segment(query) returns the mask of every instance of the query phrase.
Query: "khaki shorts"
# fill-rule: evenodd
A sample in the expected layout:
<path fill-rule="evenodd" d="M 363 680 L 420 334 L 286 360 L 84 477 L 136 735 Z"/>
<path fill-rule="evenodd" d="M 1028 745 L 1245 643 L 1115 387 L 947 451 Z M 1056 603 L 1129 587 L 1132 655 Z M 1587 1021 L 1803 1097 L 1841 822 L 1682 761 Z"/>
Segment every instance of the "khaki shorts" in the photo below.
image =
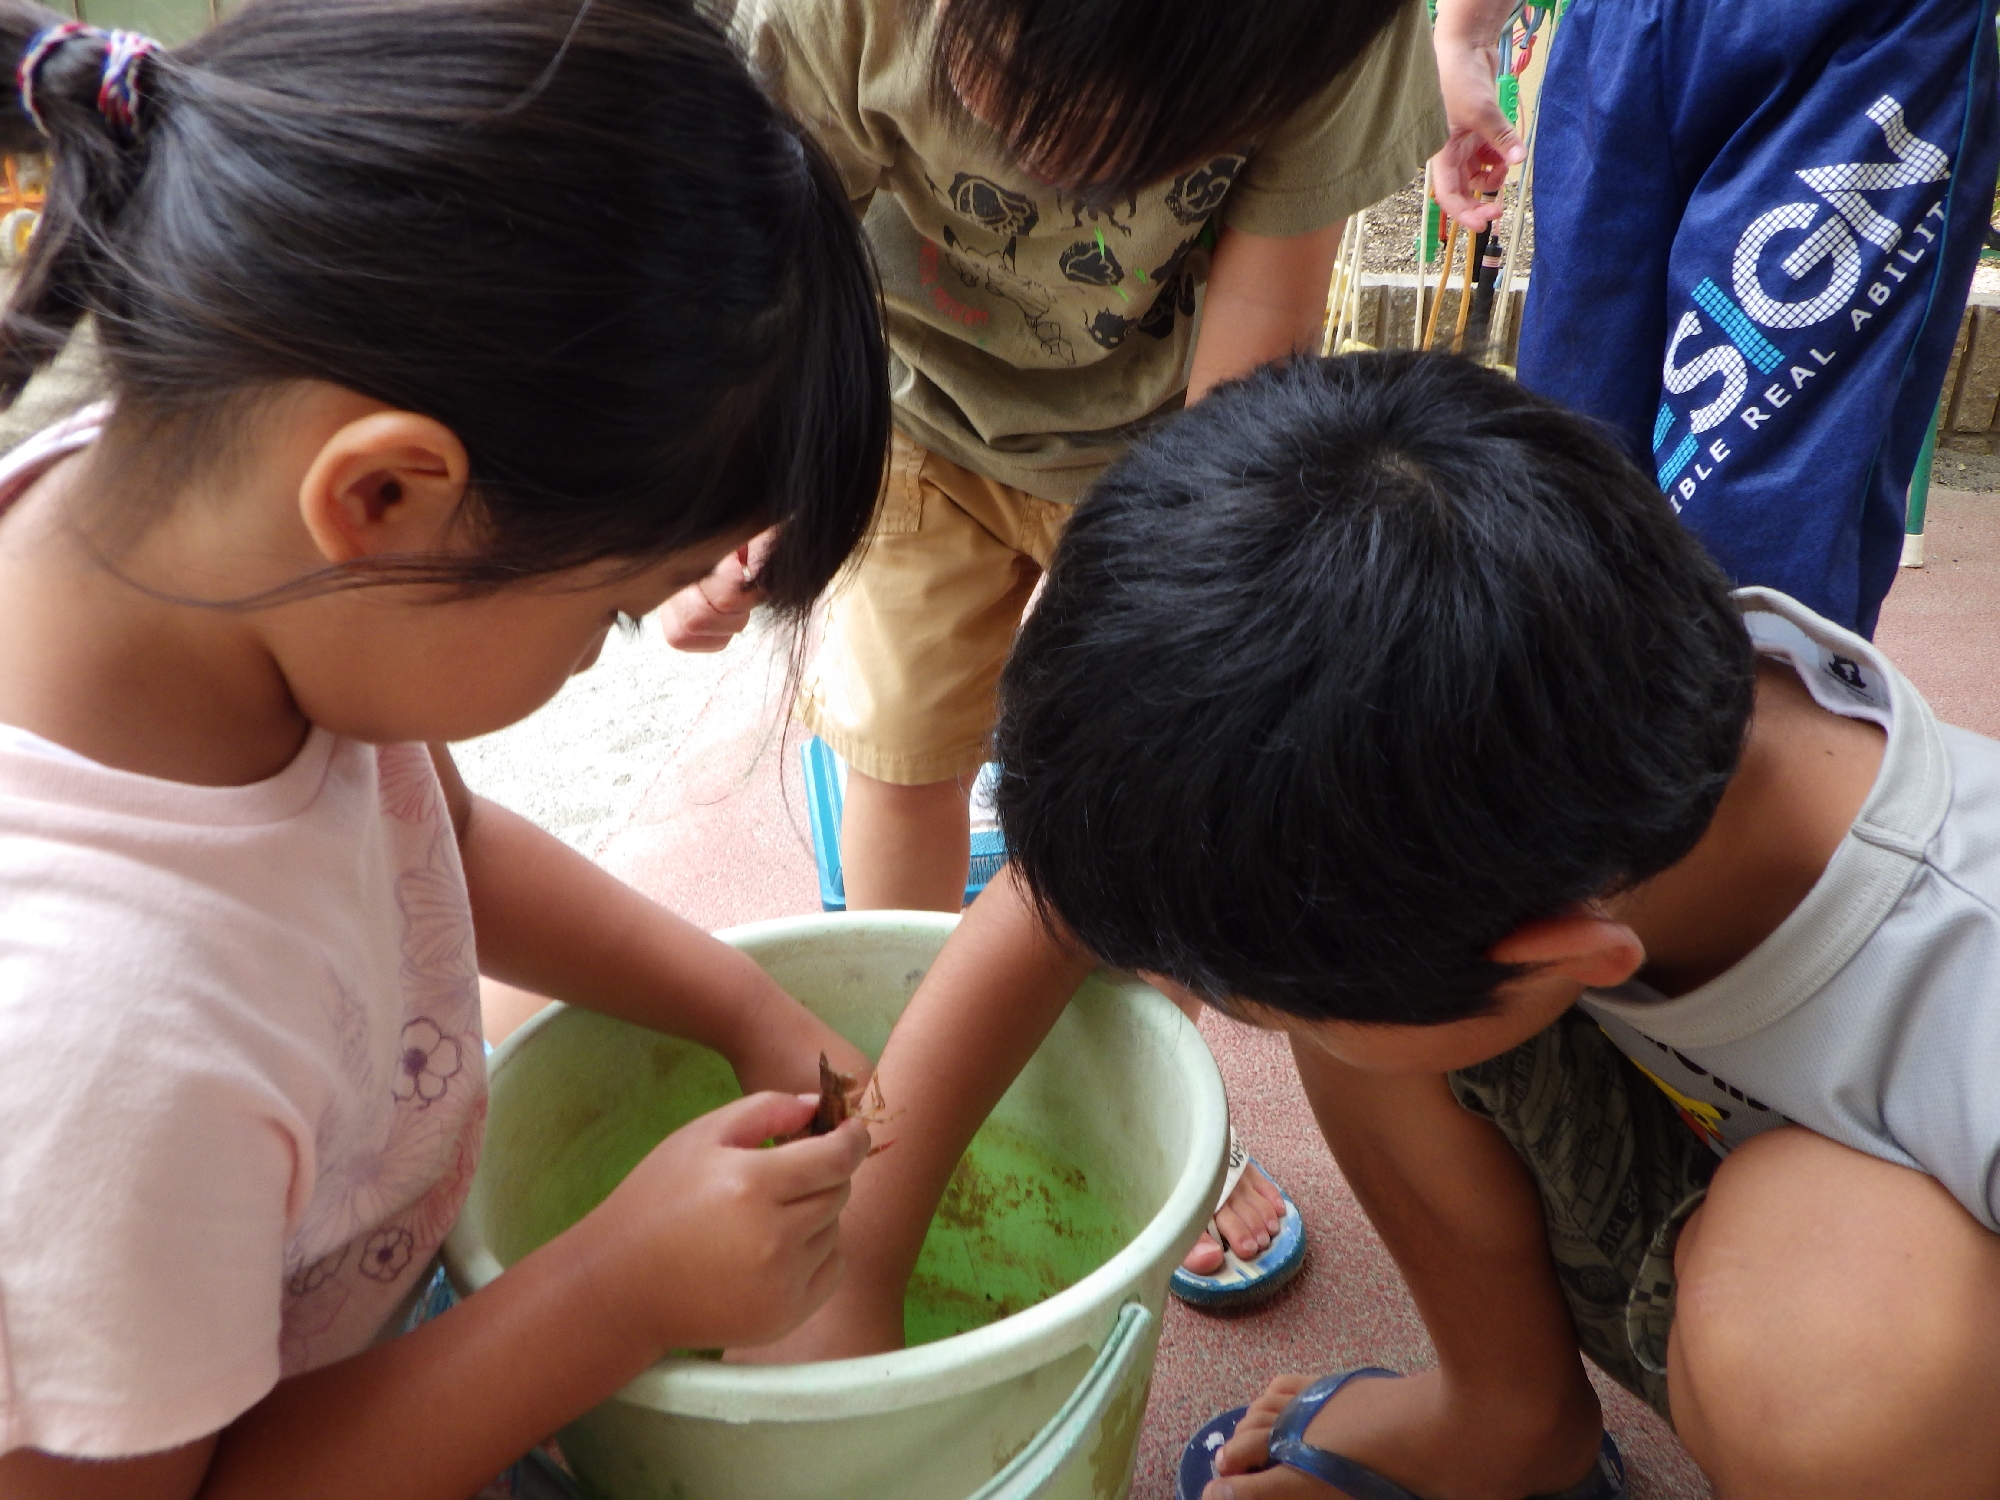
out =
<path fill-rule="evenodd" d="M 1536 1180 L 1555 1267 L 1584 1352 L 1608 1374 L 1667 1418 L 1666 1352 L 1676 1290 L 1674 1252 L 1682 1227 L 1702 1201 L 1720 1159 L 1680 1119 L 1669 1100 L 1619 1051 L 1584 1012 L 1572 1009 L 1546 1031 L 1490 1061 L 1448 1075 L 1461 1106 L 1494 1120 Z"/>
<path fill-rule="evenodd" d="M 996 714 L 997 681 L 1024 611 L 1073 509 L 974 474 L 916 445 L 896 432 L 883 497 L 865 553 L 834 588 L 824 640 L 807 674 L 799 706 L 801 719 L 854 768 L 878 780 L 906 786 L 971 777 L 985 758 Z"/>

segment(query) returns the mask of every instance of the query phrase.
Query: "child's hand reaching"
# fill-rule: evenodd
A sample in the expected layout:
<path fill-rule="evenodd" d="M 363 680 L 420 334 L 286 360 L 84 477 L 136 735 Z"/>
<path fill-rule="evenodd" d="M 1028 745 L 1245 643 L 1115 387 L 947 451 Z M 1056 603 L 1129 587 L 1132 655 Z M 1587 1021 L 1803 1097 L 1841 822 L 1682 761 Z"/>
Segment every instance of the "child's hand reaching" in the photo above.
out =
<path fill-rule="evenodd" d="M 669 645 L 683 652 L 706 653 L 721 651 L 747 627 L 755 607 L 764 600 L 756 580 L 775 543 L 776 529 L 772 527 L 722 559 L 708 576 L 672 595 L 661 608 L 661 627 Z"/>
<path fill-rule="evenodd" d="M 583 1253 L 611 1325 L 632 1328 L 652 1343 L 656 1358 L 673 1349 L 757 1345 L 778 1338 L 799 1324 L 827 1299 L 842 1273 L 836 1230 L 852 1174 L 870 1149 L 866 1127 L 853 1120 L 829 1134 L 767 1149 L 763 1142 L 802 1129 L 813 1116 L 816 1098 L 762 1092 L 707 1114 L 666 1138 L 579 1227 Z"/>
<path fill-rule="evenodd" d="M 1431 160 L 1433 192 L 1444 211 L 1466 228 L 1477 231 L 1487 227 L 1502 213 L 1504 205 L 1488 195 L 1498 194 L 1511 168 L 1526 160 L 1526 145 L 1500 107 L 1495 79 L 1498 67 L 1497 34 L 1511 7 L 1494 0 L 1456 0 L 1440 7 L 1433 40 L 1450 133 L 1446 144 Z"/>

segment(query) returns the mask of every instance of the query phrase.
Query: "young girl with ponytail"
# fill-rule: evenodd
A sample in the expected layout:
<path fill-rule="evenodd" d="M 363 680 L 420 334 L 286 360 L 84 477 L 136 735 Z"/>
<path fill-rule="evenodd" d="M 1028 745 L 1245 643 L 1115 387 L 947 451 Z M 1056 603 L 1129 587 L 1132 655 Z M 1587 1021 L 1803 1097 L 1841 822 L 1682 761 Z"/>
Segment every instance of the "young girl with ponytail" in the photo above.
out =
<path fill-rule="evenodd" d="M 461 1499 L 673 1347 L 753 1344 L 785 1333 L 825 1297 L 839 1271 L 834 1229 L 865 1130 L 758 1150 L 806 1121 L 818 1052 L 862 1060 L 745 959 L 637 896 L 523 821 L 469 794 L 436 744 L 497 729 L 545 702 L 623 617 L 640 617 L 763 528 L 780 527 L 761 578 L 781 609 L 801 614 L 860 539 L 876 494 L 888 427 L 885 364 L 869 264 L 837 183 L 708 22 L 674 0 L 266 0 L 175 50 L 4 0 L 0 44 L 18 93 L 0 107 L 0 149 L 52 155 L 50 205 L 0 324 L 0 401 L 11 401 L 87 316 L 101 346 L 106 398 L 0 461 L 0 1497 Z M 484 1104 L 478 973 L 714 1045 L 751 1096 L 672 1135 L 593 1213 L 463 1304 L 397 1338 L 478 1160 Z M 700 1259 L 699 1300 L 675 1273 Z"/>

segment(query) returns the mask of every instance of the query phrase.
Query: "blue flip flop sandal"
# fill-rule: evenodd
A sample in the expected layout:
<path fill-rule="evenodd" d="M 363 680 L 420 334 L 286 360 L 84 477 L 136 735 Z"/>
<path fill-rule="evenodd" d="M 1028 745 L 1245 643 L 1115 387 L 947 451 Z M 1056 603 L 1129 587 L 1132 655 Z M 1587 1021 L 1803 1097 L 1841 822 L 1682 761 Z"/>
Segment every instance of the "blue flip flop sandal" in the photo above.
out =
<path fill-rule="evenodd" d="M 1401 1378 L 1397 1372 L 1377 1367 L 1365 1367 L 1315 1381 L 1291 1400 L 1272 1428 L 1269 1447 L 1270 1464 L 1290 1467 L 1335 1487 L 1353 1500 L 1419 1500 L 1408 1491 L 1355 1461 L 1304 1442 L 1305 1429 L 1320 1410 L 1347 1382 L 1362 1378 Z M 1176 1500 L 1197 1500 L 1214 1477 L 1214 1458 L 1235 1431 L 1249 1407 L 1240 1407 L 1212 1418 L 1189 1441 L 1182 1453 L 1177 1476 Z M 1528 1500 L 1628 1500 L 1623 1460 L 1608 1432 L 1602 1436 L 1597 1464 L 1583 1480 L 1557 1494 L 1532 1497 Z"/>
<path fill-rule="evenodd" d="M 1295 1203 L 1282 1187 L 1277 1187 L 1285 1207 L 1280 1226 L 1270 1246 L 1253 1260 L 1243 1260 L 1230 1250 L 1211 1217 L 1207 1228 L 1224 1250 L 1224 1265 L 1211 1275 L 1196 1274 L 1181 1266 L 1173 1270 L 1169 1289 L 1185 1303 L 1206 1310 L 1225 1310 L 1251 1305 L 1273 1295 L 1296 1275 L 1305 1262 L 1306 1240 L 1303 1219 Z M 1231 1163 L 1218 1204 L 1225 1203 L 1246 1169 L 1254 1168 L 1276 1187 L 1275 1178 L 1241 1148 L 1232 1129 L 1230 1137 Z"/>

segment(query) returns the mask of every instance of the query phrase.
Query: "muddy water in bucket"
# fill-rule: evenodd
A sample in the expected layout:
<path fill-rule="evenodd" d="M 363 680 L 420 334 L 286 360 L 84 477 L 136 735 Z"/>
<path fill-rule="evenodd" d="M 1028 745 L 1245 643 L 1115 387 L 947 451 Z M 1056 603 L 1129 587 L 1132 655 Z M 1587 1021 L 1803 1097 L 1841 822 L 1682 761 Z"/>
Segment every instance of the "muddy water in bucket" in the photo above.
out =
<path fill-rule="evenodd" d="M 964 1156 L 933 1219 L 905 1304 L 906 1335 L 913 1345 L 961 1334 L 1023 1310 L 1066 1289 L 1108 1261 L 1138 1230 L 1091 1194 L 1089 1172 L 1013 1130 L 989 1121 Z M 568 1018 L 569 1027 L 603 1031 L 603 1040 L 620 1049 L 643 1047 L 650 1076 L 639 1089 L 599 1102 L 603 1111 L 594 1126 L 582 1129 L 535 1175 L 502 1259 L 511 1262 L 558 1234 L 602 1201 L 656 1143 L 695 1117 L 742 1096 L 732 1071 L 717 1054 L 666 1039 L 632 1035 L 630 1029 L 601 1017 L 579 1014 Z M 896 1139 L 894 1120 L 874 1131 L 877 1144 Z"/>
<path fill-rule="evenodd" d="M 1212 1208 L 1226 1140 L 1220 1082 L 1198 1037 L 1174 1008 L 1148 990 L 1101 976 L 1090 981 L 968 1150 L 932 1223 L 904 1309 L 910 1349 L 872 1358 L 785 1368 L 724 1366 L 698 1357 L 667 1361 L 563 1433 L 564 1448 L 595 1494 L 626 1500 L 962 1500 L 1020 1450 L 1078 1383 L 1126 1300 L 1162 1311 L 1167 1275 Z M 496 1052 L 487 1152 L 446 1258 L 461 1285 L 479 1285 L 590 1211 L 666 1133 L 739 1095 L 732 1072 L 714 1053 L 586 1013 L 556 1011 Z M 769 923 L 727 934 L 836 1028 L 874 1056 L 952 924 L 946 917 L 872 914 Z M 1150 1349 L 1079 1475 L 1060 1495 L 1116 1500 L 1126 1486 L 1151 1360 Z M 700 1267 L 687 1267 L 689 1296 L 701 1295 Z M 897 1138 L 900 1120 L 876 1128 L 877 1143 Z"/>

